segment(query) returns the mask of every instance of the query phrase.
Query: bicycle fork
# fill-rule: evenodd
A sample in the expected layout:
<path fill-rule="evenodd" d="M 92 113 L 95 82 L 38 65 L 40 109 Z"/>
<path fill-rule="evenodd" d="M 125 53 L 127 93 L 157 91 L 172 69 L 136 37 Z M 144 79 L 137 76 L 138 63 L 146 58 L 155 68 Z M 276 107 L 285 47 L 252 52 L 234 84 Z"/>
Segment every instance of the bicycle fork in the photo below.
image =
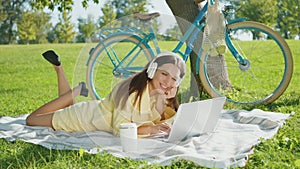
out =
<path fill-rule="evenodd" d="M 242 55 L 236 48 L 232 42 L 229 36 L 229 31 L 231 30 L 226 30 L 225 37 L 225 41 L 228 48 L 230 52 L 231 52 L 235 59 L 239 64 L 239 66 L 240 70 L 245 71 L 249 70 L 250 66 L 250 64 L 249 60 L 242 56 Z M 228 29 L 227 27 L 226 29 Z"/>

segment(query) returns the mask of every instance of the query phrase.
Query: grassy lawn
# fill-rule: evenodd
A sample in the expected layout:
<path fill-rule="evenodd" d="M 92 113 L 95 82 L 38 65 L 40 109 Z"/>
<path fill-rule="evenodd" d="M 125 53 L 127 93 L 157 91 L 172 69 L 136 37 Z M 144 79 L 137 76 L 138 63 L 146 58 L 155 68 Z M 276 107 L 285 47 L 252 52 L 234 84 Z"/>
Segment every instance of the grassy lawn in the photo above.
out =
<path fill-rule="evenodd" d="M 0 116 L 17 116 L 29 113 L 48 101 L 57 96 L 57 86 L 56 75 L 51 65 L 42 58 L 41 53 L 48 49 L 54 49 L 60 55 L 68 79 L 73 87 L 73 81 L 84 80 L 85 72 L 80 70 L 85 67 L 77 65 L 83 65 L 82 54 L 86 55 L 86 44 L 45 44 L 43 45 L 15 45 L 0 46 L 0 72 L 1 76 L 0 81 Z M 300 168 L 300 117 L 299 113 L 300 107 L 300 47 L 300 40 L 296 41 L 288 41 L 294 57 L 294 74 L 290 85 L 285 93 L 275 102 L 265 106 L 227 107 L 237 109 L 248 109 L 259 108 L 263 110 L 286 113 L 295 112 L 295 113 L 272 139 L 264 140 L 256 147 L 245 168 Z M 149 165 L 144 161 L 137 161 L 117 158 L 107 153 L 92 155 L 76 151 L 49 150 L 43 147 L 27 143 L 21 141 L 9 142 L 0 138 L 0 168 L 198 168 L 192 162 L 186 161 L 175 162 L 168 166 L 163 167 L 155 165 Z"/>

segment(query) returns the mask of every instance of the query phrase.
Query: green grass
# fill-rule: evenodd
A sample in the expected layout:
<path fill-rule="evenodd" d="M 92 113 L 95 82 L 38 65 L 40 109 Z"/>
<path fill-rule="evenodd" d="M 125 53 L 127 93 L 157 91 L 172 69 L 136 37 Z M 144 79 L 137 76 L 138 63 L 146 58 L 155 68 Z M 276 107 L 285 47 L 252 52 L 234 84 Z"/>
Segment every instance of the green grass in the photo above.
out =
<path fill-rule="evenodd" d="M 44 45 L 15 45 L 0 46 L 0 72 L 1 76 L 0 81 L 0 116 L 16 116 L 29 113 L 48 101 L 57 96 L 57 83 L 55 73 L 51 65 L 41 58 L 41 53 L 48 49 L 54 49 L 60 55 L 67 76 L 71 84 L 79 79 L 84 80 L 85 71 L 80 71 L 83 60 L 81 59 L 86 57 L 86 44 L 46 44 Z M 287 121 L 287 122 L 273 138 L 268 140 L 262 140 L 262 143 L 255 147 L 253 155 L 251 155 L 245 168 L 300 168 L 300 117 L 299 113 L 300 107 L 300 92 L 299 88 L 300 84 L 300 48 L 299 50 L 300 41 L 288 41 L 294 57 L 295 68 L 293 77 L 290 85 L 287 90 L 278 100 L 271 104 L 264 106 L 263 105 L 242 107 L 240 106 L 233 106 L 228 108 L 248 109 L 259 108 L 268 111 L 287 113 L 295 111 L 295 115 Z M 50 150 L 40 146 L 27 143 L 21 141 L 9 142 L 0 138 L 0 168 L 197 168 L 194 163 L 187 161 L 180 161 L 174 162 L 170 165 L 165 167 L 154 165 L 149 165 L 144 161 L 137 161 L 117 158 L 107 153 L 92 155 L 78 151 Z M 85 57 L 79 57 L 81 53 L 85 53 Z"/>

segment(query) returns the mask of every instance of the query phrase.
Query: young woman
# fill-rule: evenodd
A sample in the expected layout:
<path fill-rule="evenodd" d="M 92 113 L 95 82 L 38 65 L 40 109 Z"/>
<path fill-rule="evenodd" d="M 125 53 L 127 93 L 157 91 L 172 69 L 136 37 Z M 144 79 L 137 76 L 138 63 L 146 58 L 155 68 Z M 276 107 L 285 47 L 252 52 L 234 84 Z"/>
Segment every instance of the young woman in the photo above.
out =
<path fill-rule="evenodd" d="M 184 77 L 186 69 L 185 64 L 181 57 L 171 52 L 162 53 L 146 65 L 145 69 L 141 72 L 127 79 L 116 85 L 108 96 L 101 100 L 93 100 L 86 102 L 82 102 L 74 104 L 74 97 L 81 95 L 87 96 L 87 90 L 84 82 L 81 83 L 72 90 L 66 78 L 58 56 L 52 51 L 48 51 L 42 54 L 45 59 L 52 63 L 57 73 L 58 81 L 58 89 L 59 97 L 47 103 L 36 110 L 29 115 L 26 120 L 27 125 L 34 126 L 44 126 L 51 127 L 55 130 L 64 130 L 68 132 L 85 131 L 94 131 L 98 130 L 112 133 L 115 135 L 119 135 L 119 126 L 121 123 L 132 122 L 136 123 L 138 127 L 138 135 L 149 135 L 162 133 L 169 133 L 170 129 L 170 125 L 178 107 L 178 102 L 176 97 L 178 86 Z"/>

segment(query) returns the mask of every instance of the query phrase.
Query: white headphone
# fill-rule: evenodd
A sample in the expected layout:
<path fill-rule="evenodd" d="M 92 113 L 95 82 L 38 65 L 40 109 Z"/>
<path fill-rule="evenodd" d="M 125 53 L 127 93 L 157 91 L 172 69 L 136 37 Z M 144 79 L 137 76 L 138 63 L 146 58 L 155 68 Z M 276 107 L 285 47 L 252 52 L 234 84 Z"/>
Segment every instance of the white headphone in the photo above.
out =
<path fill-rule="evenodd" d="M 153 59 L 149 65 L 147 70 L 147 74 L 149 79 L 153 79 L 155 73 L 157 69 L 158 65 L 155 61 L 157 59 Z"/>
<path fill-rule="evenodd" d="M 153 78 L 158 66 L 158 64 L 159 63 L 155 62 L 157 58 L 162 56 L 165 55 L 175 55 L 174 53 L 170 52 L 166 52 L 164 53 L 160 53 L 156 58 L 151 61 L 148 67 L 146 72 L 149 79 L 153 79 Z M 178 87 L 182 81 L 183 79 L 184 78 L 181 78 L 177 79 L 176 83 L 176 87 Z"/>

